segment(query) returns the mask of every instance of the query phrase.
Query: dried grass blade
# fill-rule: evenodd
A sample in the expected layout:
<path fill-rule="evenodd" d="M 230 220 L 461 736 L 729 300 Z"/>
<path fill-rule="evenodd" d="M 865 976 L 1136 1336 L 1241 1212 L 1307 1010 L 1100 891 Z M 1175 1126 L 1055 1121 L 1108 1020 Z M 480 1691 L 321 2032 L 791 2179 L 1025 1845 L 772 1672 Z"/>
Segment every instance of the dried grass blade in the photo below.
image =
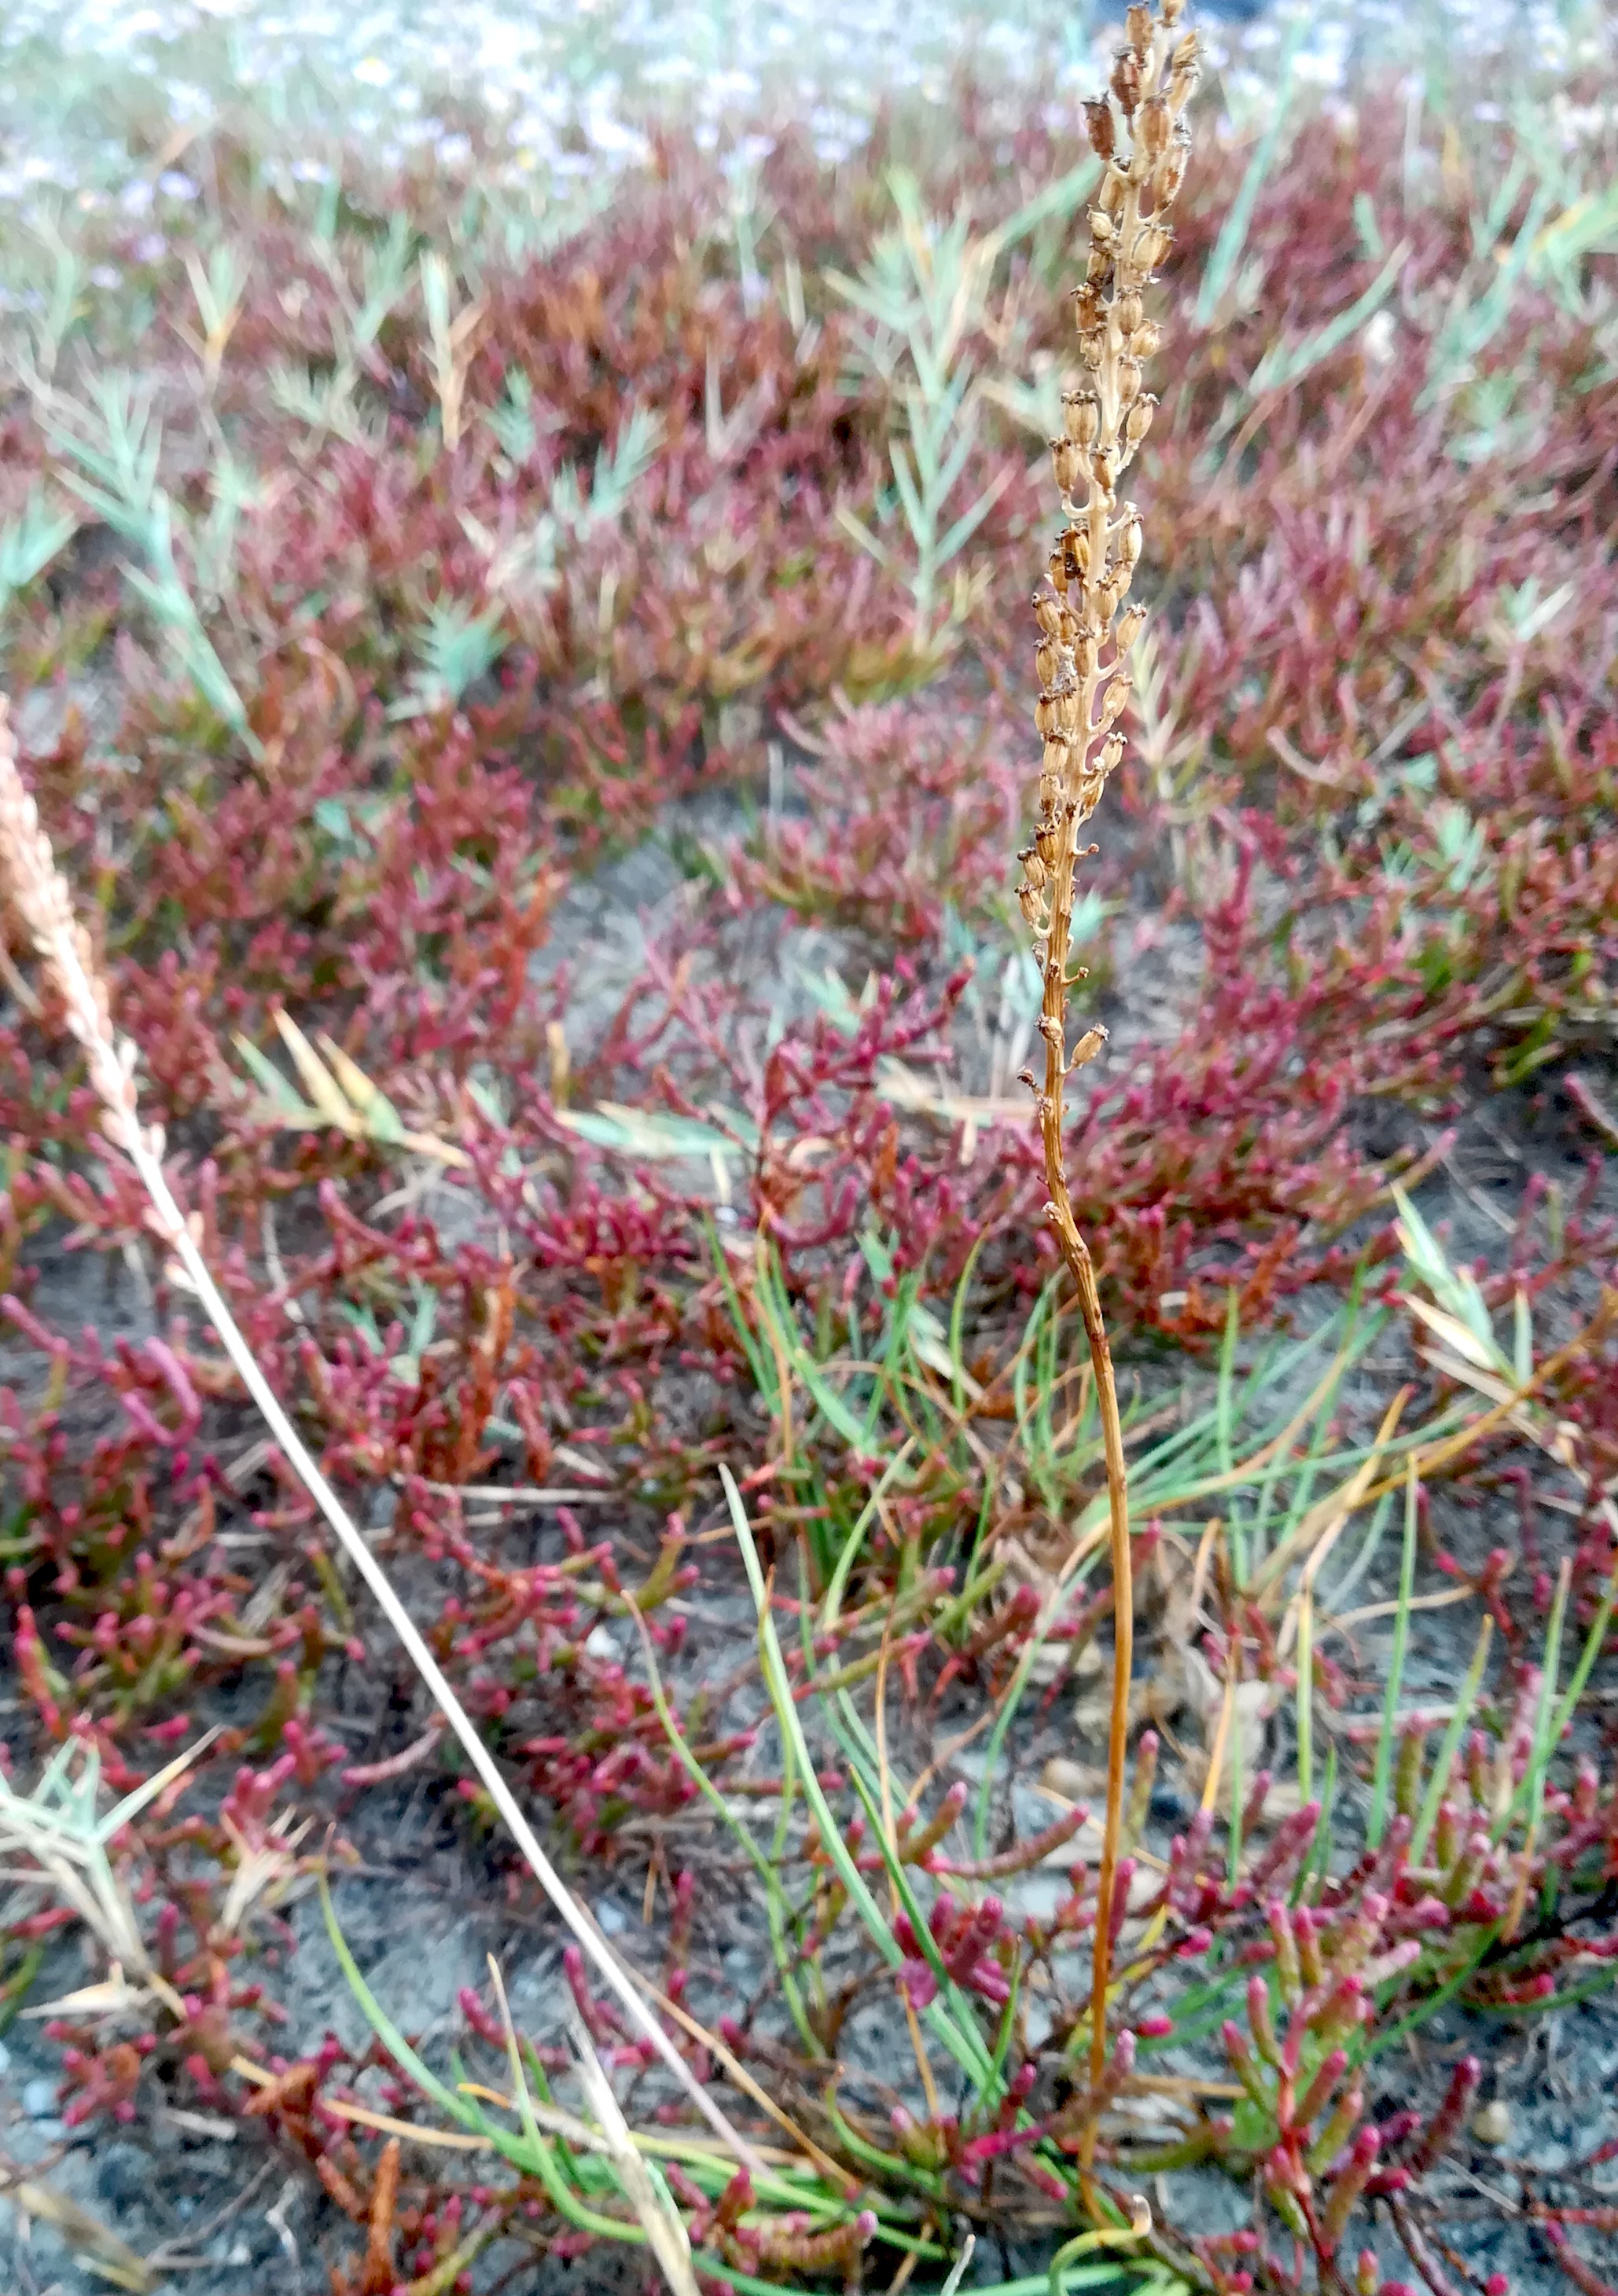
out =
<path fill-rule="evenodd" d="M 11 2187 L 20 2211 L 53 2225 L 98 2277 L 136 2296 L 146 2296 L 160 2286 L 160 2279 L 141 2257 L 78 2203 L 37 2179 L 22 2178 Z"/>
<path fill-rule="evenodd" d="M 656 2170 L 637 2153 L 612 2086 L 575 2009 L 570 2021 L 580 2080 L 623 2188 L 674 2296 L 700 2296 L 686 2229 Z"/>
<path fill-rule="evenodd" d="M 695 2078 L 543 1850 L 514 1795 L 377 1559 L 300 1438 L 258 1363 L 206 1265 L 162 1169 L 162 1136 L 142 1128 L 134 1086 L 135 1048 L 115 1034 L 108 995 L 87 937 L 74 919 L 70 897 L 17 767 L 15 746 L 0 698 L 0 884 L 29 931 L 66 1008 L 69 1029 L 85 1052 L 108 1139 L 132 1164 L 150 1199 L 153 1225 L 185 1274 L 286 1461 L 306 1487 L 410 1658 L 545 1892 L 587 1955 L 701 2114 L 750 2169 L 755 2165 L 751 2149 Z M 282 1032 L 317 1065 L 317 1057 L 289 1021 Z"/>

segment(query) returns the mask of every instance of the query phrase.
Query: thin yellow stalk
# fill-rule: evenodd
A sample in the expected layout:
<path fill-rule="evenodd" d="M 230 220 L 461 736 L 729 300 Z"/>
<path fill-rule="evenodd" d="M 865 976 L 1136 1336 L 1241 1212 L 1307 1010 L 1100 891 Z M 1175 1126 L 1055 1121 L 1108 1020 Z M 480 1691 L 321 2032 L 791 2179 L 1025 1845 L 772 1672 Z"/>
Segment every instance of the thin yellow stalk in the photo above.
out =
<path fill-rule="evenodd" d="M 1131 694 L 1127 659 L 1146 619 L 1140 607 L 1123 608 L 1144 541 L 1134 504 L 1118 502 L 1117 482 L 1147 432 L 1156 401 L 1142 390 L 1142 364 L 1158 348 L 1159 328 L 1146 316 L 1142 298 L 1172 242 L 1165 218 L 1183 180 L 1191 139 L 1182 114 L 1197 80 L 1195 35 L 1178 30 L 1184 0 L 1130 6 L 1106 96 L 1087 106 L 1090 138 L 1104 171 L 1089 220 L 1087 277 L 1073 295 L 1085 387 L 1064 395 L 1064 436 L 1051 444 L 1064 523 L 1048 562 L 1049 584 L 1035 595 L 1040 694 L 1034 717 L 1043 744 L 1036 837 L 1023 852 L 1020 904 L 1044 947 L 1041 1029 L 1046 1070 L 1036 1108 L 1050 1199 L 1045 1209 L 1076 1287 L 1097 1392 L 1107 1478 L 1115 1621 L 1106 1802 L 1092 1974 L 1089 2081 L 1096 2091 L 1105 2070 L 1113 1904 L 1121 1839 L 1132 1652 L 1133 1602 L 1125 1456 L 1113 1371 L 1091 1254 L 1075 1220 L 1065 1169 L 1063 1133 L 1066 1078 L 1099 1051 L 1106 1032 L 1093 1027 L 1068 1051 L 1069 960 L 1079 839 L 1123 751 L 1117 726 Z M 1081 2164 L 1088 2173 L 1096 2135 L 1093 2114 L 1085 2132 Z"/>
<path fill-rule="evenodd" d="M 618 2174 L 620 2186 L 631 2205 L 673 2296 L 700 2296 L 687 2229 L 676 2210 L 667 2187 L 637 2151 L 612 2086 L 576 2007 L 569 2016 L 578 2074 Z"/>
<path fill-rule="evenodd" d="M 300 1439 L 256 1360 L 205 1264 L 162 1170 L 162 1132 L 140 1125 L 134 1080 L 136 1047 L 115 1033 L 106 985 L 20 772 L 4 698 L 0 696 L 0 891 L 24 926 L 64 1007 L 67 1028 L 84 1052 L 107 1139 L 132 1164 L 150 1199 L 152 1227 L 175 1257 L 283 1455 L 308 1491 L 395 1632 L 546 1895 L 594 1965 L 712 2128 L 751 2169 L 758 2167 L 755 2154 L 693 2074 L 541 1848 L 513 1792 L 369 1546 Z"/>

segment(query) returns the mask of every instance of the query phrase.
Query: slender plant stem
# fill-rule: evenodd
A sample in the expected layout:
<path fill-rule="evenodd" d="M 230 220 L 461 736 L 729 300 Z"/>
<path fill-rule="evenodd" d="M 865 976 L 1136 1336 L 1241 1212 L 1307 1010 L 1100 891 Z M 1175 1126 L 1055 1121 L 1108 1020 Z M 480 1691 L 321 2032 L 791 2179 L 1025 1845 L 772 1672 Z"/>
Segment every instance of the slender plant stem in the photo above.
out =
<path fill-rule="evenodd" d="M 1086 106 L 1089 135 L 1103 170 L 1090 216 L 1086 275 L 1073 302 L 1086 387 L 1064 394 L 1064 435 L 1050 445 L 1065 524 L 1048 561 L 1049 586 L 1035 594 L 1040 694 L 1034 719 L 1043 742 L 1036 836 L 1023 852 L 1019 903 L 1043 947 L 1040 1030 L 1046 1056 L 1036 1110 L 1049 1197 L 1045 1210 L 1076 1289 L 1097 1395 L 1106 1472 L 1114 1601 L 1114 1636 L 1105 1808 L 1093 1949 L 1089 2046 L 1090 2109 L 1083 2129 L 1080 2163 L 1088 2192 L 1106 2058 L 1113 1916 L 1121 1845 L 1132 1665 L 1133 1595 L 1126 1463 L 1113 1369 L 1092 1259 L 1073 1213 L 1063 1150 L 1066 1078 L 1101 1047 L 1105 1030 L 1090 1029 L 1069 1054 L 1067 1013 L 1075 876 L 1080 836 L 1123 752 L 1118 725 L 1130 697 L 1129 654 L 1146 618 L 1139 606 L 1124 607 L 1143 545 L 1143 527 L 1133 503 L 1118 501 L 1117 483 L 1149 430 L 1156 401 L 1142 390 L 1143 365 L 1158 347 L 1159 329 L 1145 310 L 1144 295 L 1172 240 L 1165 220 L 1183 180 L 1191 138 L 1182 116 L 1197 78 L 1195 37 L 1178 29 L 1184 0 L 1138 1 L 1128 10 L 1125 45 L 1116 51 L 1108 95 Z"/>
<path fill-rule="evenodd" d="M 1106 2011 L 1111 1957 L 1111 1915 L 1119 1857 L 1133 1650 L 1133 1588 L 1126 1461 L 1113 1369 L 1091 1257 L 1073 1219 L 1060 1151 L 1061 1082 L 1050 1093 L 1048 1071 L 1047 1101 L 1055 1112 L 1045 1124 L 1047 1180 L 1053 1192 L 1047 1211 L 1075 1283 L 1096 1386 L 1109 1497 L 1111 1560 L 1114 1586 L 1114 1636 L 1108 1747 L 1106 1804 L 1097 1888 L 1096 1923 L 1092 1967 L 1089 2057 L 1091 2091 L 1101 2083 L 1106 2055 Z M 1084 2166 L 1093 2158 L 1096 2123 L 1092 2118 L 1085 2131 Z"/>

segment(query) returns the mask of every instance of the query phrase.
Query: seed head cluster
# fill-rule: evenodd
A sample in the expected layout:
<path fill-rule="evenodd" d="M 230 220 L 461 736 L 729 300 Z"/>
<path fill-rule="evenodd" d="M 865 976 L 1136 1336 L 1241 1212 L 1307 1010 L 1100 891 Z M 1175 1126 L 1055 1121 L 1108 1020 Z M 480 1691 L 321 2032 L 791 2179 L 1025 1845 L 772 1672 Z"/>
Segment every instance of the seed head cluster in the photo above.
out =
<path fill-rule="evenodd" d="M 69 887 L 57 868 L 49 840 L 40 824 L 35 801 L 21 778 L 6 698 L 0 694 L 0 902 L 20 921 L 63 1006 L 67 1027 L 85 1054 L 93 1086 L 103 1105 L 103 1127 L 110 1140 L 127 1152 L 133 1140 L 161 1157 L 161 1131 L 141 1132 L 134 1085 L 135 1047 L 115 1031 L 106 985 L 88 936 L 77 920 Z"/>
<path fill-rule="evenodd" d="M 1086 105 L 1089 137 L 1104 173 L 1090 214 L 1086 279 L 1072 293 L 1083 384 L 1064 395 L 1064 435 L 1050 443 L 1064 521 L 1048 561 L 1049 585 L 1035 594 L 1040 694 L 1034 713 L 1043 747 L 1035 839 L 1019 856 L 1024 873 L 1018 897 L 1028 922 L 1047 942 L 1047 996 L 1042 1031 L 1064 1072 L 1065 962 L 1079 830 L 1095 809 L 1124 745 L 1116 727 L 1131 693 L 1126 660 L 1146 618 L 1140 606 L 1125 606 L 1144 541 L 1134 503 L 1118 500 L 1118 483 L 1146 436 L 1158 402 L 1143 386 L 1143 368 L 1161 343 L 1143 299 L 1173 242 L 1167 219 L 1184 177 L 1192 138 L 1183 113 L 1198 79 L 1195 34 L 1179 29 L 1185 0 L 1161 0 L 1161 6 L 1131 5 L 1111 77 L 1111 94 Z M 1080 1050 L 1088 1055 L 1101 1039 L 1092 1031 Z"/>
<path fill-rule="evenodd" d="M 1093 1260 L 1074 1217 L 1064 1157 L 1065 1078 L 1100 1049 L 1105 1031 L 1093 1027 L 1067 1050 L 1068 961 L 1079 838 L 1123 750 L 1117 726 L 1130 696 L 1127 658 L 1146 618 L 1126 602 L 1143 549 L 1143 526 L 1132 502 L 1119 502 L 1118 483 L 1147 434 L 1157 402 L 1143 387 L 1143 367 L 1160 342 L 1143 299 L 1172 243 L 1167 218 L 1185 176 L 1191 140 L 1183 115 L 1198 78 L 1195 36 L 1179 28 L 1185 0 L 1129 8 L 1124 45 L 1115 53 L 1109 94 L 1087 105 L 1088 135 L 1103 171 L 1091 212 L 1085 280 L 1072 293 L 1083 384 L 1064 397 L 1064 435 L 1050 444 L 1064 520 L 1048 562 L 1049 582 L 1032 600 L 1039 626 L 1037 728 L 1043 744 L 1036 836 L 1023 852 L 1019 902 L 1044 946 L 1039 1029 L 1046 1051 L 1036 1109 L 1049 1197 L 1044 1210 L 1073 1282 L 1089 1348 L 1106 1465 L 1113 1588 L 1114 1652 L 1098 1905 L 1113 1905 L 1119 1876 L 1132 1660 L 1133 1597 L 1126 1464 L 1113 1373 Z M 1093 1949 L 1089 2062 L 1091 2097 L 1100 2099 L 1107 2060 L 1111 1931 L 1098 1921 Z M 1096 2139 L 1098 2110 L 1086 2120 L 1080 2161 L 1088 2177 Z"/>

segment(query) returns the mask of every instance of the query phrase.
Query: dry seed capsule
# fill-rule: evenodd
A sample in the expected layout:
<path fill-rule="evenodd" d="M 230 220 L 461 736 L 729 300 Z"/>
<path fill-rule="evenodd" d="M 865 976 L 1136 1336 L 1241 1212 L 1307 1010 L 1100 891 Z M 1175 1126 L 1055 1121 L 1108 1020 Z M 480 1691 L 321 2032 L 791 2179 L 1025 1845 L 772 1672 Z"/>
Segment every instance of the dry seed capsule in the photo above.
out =
<path fill-rule="evenodd" d="M 1127 185 L 1125 177 L 1113 168 L 1109 168 L 1104 173 L 1103 180 L 1096 197 L 1096 206 L 1110 217 L 1115 217 L 1122 208 Z"/>
<path fill-rule="evenodd" d="M 1105 494 L 1110 496 L 1115 485 L 1118 471 L 1117 448 L 1109 445 L 1099 445 L 1090 452 L 1090 467 L 1093 480 Z"/>
<path fill-rule="evenodd" d="M 1145 319 L 1135 333 L 1131 347 L 1133 357 L 1143 362 L 1154 356 L 1161 345 L 1162 331 L 1157 323 L 1151 319 Z"/>
<path fill-rule="evenodd" d="M 1142 371 L 1139 362 L 1132 357 L 1127 357 L 1121 360 L 1118 371 L 1118 394 L 1121 406 L 1127 409 L 1139 394 L 1142 387 Z"/>
<path fill-rule="evenodd" d="M 1120 334 L 1126 341 L 1132 338 L 1142 324 L 1144 314 L 1142 301 L 1138 293 L 1132 291 L 1120 296 L 1114 308 L 1114 316 Z"/>
<path fill-rule="evenodd" d="M 1039 629 L 1047 638 L 1059 639 L 1061 635 L 1063 614 L 1059 601 L 1043 593 L 1035 593 L 1031 602 Z"/>
<path fill-rule="evenodd" d="M 1084 104 L 1087 128 L 1092 149 L 1104 162 L 1112 157 L 1115 147 L 1115 124 L 1111 106 L 1105 98 L 1086 101 Z"/>
<path fill-rule="evenodd" d="M 1193 29 L 1184 35 L 1173 52 L 1172 66 L 1176 72 L 1195 65 L 1198 52 L 1197 34 Z"/>
<path fill-rule="evenodd" d="M 1042 775 L 1039 788 L 1040 804 L 1047 811 L 1056 803 L 1068 762 L 1069 744 L 1065 734 L 1056 734 L 1046 738 L 1043 745 L 1041 764 Z"/>
<path fill-rule="evenodd" d="M 1124 565 L 1132 570 L 1138 562 L 1142 553 L 1144 536 L 1142 522 L 1138 517 L 1131 512 L 1119 539 L 1120 554 Z"/>
<path fill-rule="evenodd" d="M 1117 53 L 1111 77 L 1111 87 L 1127 119 L 1131 119 L 1140 97 L 1142 77 L 1141 61 L 1132 48 L 1125 47 Z"/>
<path fill-rule="evenodd" d="M 1041 735 L 1059 734 L 1070 740 L 1079 724 L 1080 696 L 1076 680 L 1070 674 L 1064 676 L 1041 693 L 1035 712 L 1036 726 Z"/>
<path fill-rule="evenodd" d="M 1178 22 L 1183 12 L 1184 0 L 1162 0 L 1162 15 L 1165 26 L 1171 27 Z"/>
<path fill-rule="evenodd" d="M 1161 224 L 1153 224 L 1145 227 L 1137 236 L 1129 251 L 1131 267 L 1147 275 L 1154 272 L 1165 258 L 1172 243 L 1173 234 L 1169 227 Z"/>
<path fill-rule="evenodd" d="M 1041 642 L 1036 649 L 1036 669 L 1042 689 L 1049 687 L 1061 673 L 1064 667 L 1063 650 L 1055 641 L 1047 639 Z"/>
<path fill-rule="evenodd" d="M 1100 406 L 1096 396 L 1092 392 L 1073 391 L 1062 394 L 1065 436 L 1080 447 L 1087 447 L 1094 444 L 1100 430 Z"/>
<path fill-rule="evenodd" d="M 1065 593 L 1067 586 L 1066 559 L 1062 542 L 1059 538 L 1047 561 L 1047 569 L 1052 585 L 1058 593 Z"/>
<path fill-rule="evenodd" d="M 1088 219 L 1092 239 L 1097 246 L 1110 248 L 1116 236 L 1116 229 L 1113 217 L 1099 208 L 1090 209 Z"/>
<path fill-rule="evenodd" d="M 1111 251 L 1098 243 L 1092 243 L 1087 259 L 1087 283 L 1098 288 L 1105 286 L 1111 279 L 1113 258 Z"/>
<path fill-rule="evenodd" d="M 1055 868 L 1060 860 L 1062 833 L 1060 828 L 1053 823 L 1041 823 L 1036 832 L 1036 842 L 1039 857 L 1047 868 Z"/>
<path fill-rule="evenodd" d="M 1074 308 L 1076 329 L 1081 336 L 1104 323 L 1105 313 L 1099 291 L 1087 283 L 1072 291 L 1071 297 Z"/>
<path fill-rule="evenodd" d="M 1109 737 L 1103 748 L 1099 761 L 1101 773 L 1105 775 L 1110 775 L 1121 761 L 1123 753 L 1124 744 L 1121 735 L 1114 734 Z"/>
<path fill-rule="evenodd" d="M 1146 620 L 1145 609 L 1138 605 L 1130 607 L 1119 622 L 1114 632 L 1115 645 L 1121 657 L 1128 653 L 1139 636 Z"/>
<path fill-rule="evenodd" d="M 1081 364 L 1092 371 L 1098 371 L 1104 361 L 1105 347 L 1105 332 L 1092 331 L 1081 335 L 1079 340 L 1079 349 Z"/>
<path fill-rule="evenodd" d="M 1126 35 L 1133 48 L 1143 61 L 1150 50 L 1154 29 L 1152 10 L 1140 0 L 1136 1 L 1127 11 L 1125 26 Z"/>
<path fill-rule="evenodd" d="M 1164 96 L 1160 94 L 1151 97 L 1141 109 L 1137 131 L 1140 144 L 1149 160 L 1155 161 L 1162 158 L 1169 145 L 1173 126 L 1173 119 L 1170 103 Z"/>
<path fill-rule="evenodd" d="M 1120 716 L 1128 704 L 1131 692 L 1131 683 L 1126 675 L 1113 679 L 1106 687 L 1103 699 L 1104 719 L 1109 725 Z"/>
<path fill-rule="evenodd" d="M 1171 205 L 1182 186 L 1189 157 L 1189 146 L 1177 142 L 1169 150 L 1160 163 L 1152 181 L 1152 201 L 1154 209 L 1161 212 Z"/>
<path fill-rule="evenodd" d="M 1031 845 L 1020 850 L 1016 857 L 1023 865 L 1030 886 L 1037 892 L 1042 888 L 1046 881 L 1046 871 L 1035 848 Z"/>
<path fill-rule="evenodd" d="M 1039 896 L 1031 885 L 1025 882 L 1018 884 L 1017 898 L 1026 922 L 1038 933 L 1045 931 L 1046 923 Z"/>
<path fill-rule="evenodd" d="M 1093 677 L 1096 673 L 1099 646 L 1099 632 L 1094 628 L 1086 628 L 1078 635 L 1073 649 L 1077 673 L 1080 678 L 1086 680 Z"/>
<path fill-rule="evenodd" d="M 1080 483 L 1083 472 L 1082 449 L 1065 437 L 1049 441 L 1056 486 L 1063 496 L 1071 496 Z"/>

